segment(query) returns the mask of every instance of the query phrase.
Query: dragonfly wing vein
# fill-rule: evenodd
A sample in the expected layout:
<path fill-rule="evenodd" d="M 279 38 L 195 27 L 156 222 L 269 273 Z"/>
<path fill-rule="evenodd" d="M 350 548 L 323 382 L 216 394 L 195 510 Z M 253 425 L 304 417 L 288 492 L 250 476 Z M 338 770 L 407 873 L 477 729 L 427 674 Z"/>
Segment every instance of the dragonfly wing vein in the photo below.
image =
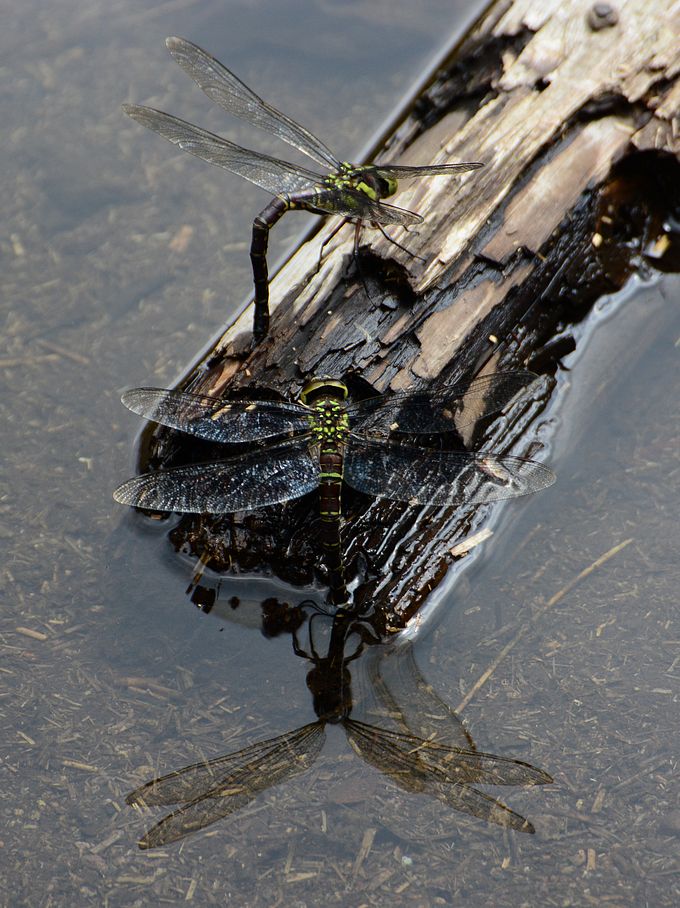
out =
<path fill-rule="evenodd" d="M 417 166 L 395 165 L 389 164 L 385 165 L 377 164 L 370 169 L 377 171 L 380 175 L 393 177 L 399 180 L 405 180 L 427 176 L 450 176 L 475 170 L 485 166 L 479 162 L 462 162 L 451 164 L 441 164 Z"/>
<path fill-rule="evenodd" d="M 347 407 L 347 413 L 354 431 L 367 434 L 378 433 L 387 435 L 393 432 L 440 433 L 456 430 L 502 410 L 519 392 L 536 379 L 536 375 L 527 370 L 494 374 L 469 381 L 456 381 L 430 391 L 398 393 L 388 397 L 376 397 L 360 401 Z"/>
<path fill-rule="evenodd" d="M 319 475 L 318 461 L 311 457 L 305 438 L 240 456 L 206 464 L 195 464 L 141 475 L 127 481 L 114 492 L 114 499 L 120 503 L 151 510 L 218 514 L 253 509 L 287 501 L 302 496 L 318 487 Z"/>
<path fill-rule="evenodd" d="M 324 143 L 302 126 L 264 101 L 214 57 L 196 45 L 182 38 L 172 37 L 166 39 L 166 45 L 175 60 L 210 99 L 231 114 L 267 131 L 293 146 L 321 164 L 330 166 L 334 170 L 340 168 L 340 163 Z"/>
<path fill-rule="evenodd" d="M 345 456 L 345 480 L 353 487 L 374 496 L 416 504 L 453 507 L 478 505 L 494 501 L 528 494 L 551 485 L 555 478 L 551 470 L 540 463 L 509 455 L 498 456 L 482 453 L 438 451 L 426 448 L 375 442 L 352 436 Z"/>
<path fill-rule="evenodd" d="M 208 440 L 225 443 L 237 443 L 253 441 L 284 435 L 296 434 L 309 430 L 309 412 L 298 404 L 263 401 L 225 401 L 211 397 L 174 390 L 151 388 L 136 388 L 125 392 L 120 399 L 128 409 L 148 420 L 183 431 Z"/>
<path fill-rule="evenodd" d="M 142 125 L 157 133 L 183 150 L 204 160 L 238 175 L 274 195 L 285 193 L 296 194 L 323 180 L 323 176 L 301 167 L 258 152 L 246 149 L 210 132 L 181 119 L 155 109 L 138 105 L 123 105 L 124 112 Z"/>

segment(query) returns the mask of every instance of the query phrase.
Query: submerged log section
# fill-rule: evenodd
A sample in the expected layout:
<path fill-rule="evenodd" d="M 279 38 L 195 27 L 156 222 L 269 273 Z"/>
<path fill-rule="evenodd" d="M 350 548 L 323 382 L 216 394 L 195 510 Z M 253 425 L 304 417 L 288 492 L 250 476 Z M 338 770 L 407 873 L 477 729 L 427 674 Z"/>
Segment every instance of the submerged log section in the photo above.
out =
<path fill-rule="evenodd" d="M 333 219 L 282 268 L 270 285 L 273 313 L 270 338 L 251 354 L 247 353 L 253 314 L 249 307 L 226 333 L 209 359 L 209 371 L 193 372 L 184 386 L 217 396 L 245 387 L 270 388 L 292 398 L 310 375 L 359 376 L 381 393 L 424 386 L 441 376 L 468 374 L 488 361 L 487 368 L 517 368 L 529 362 L 560 325 L 575 319 L 573 306 L 587 307 L 602 293 L 619 288 L 639 263 L 634 250 L 657 266 L 669 252 L 661 217 L 655 217 L 652 202 L 677 193 L 680 143 L 680 5 L 666 0 L 630 0 L 612 3 L 577 0 L 520 0 L 491 6 L 378 158 L 416 164 L 482 160 L 484 169 L 457 179 L 432 179 L 399 194 L 394 203 L 423 213 L 426 223 L 399 238 L 418 259 L 406 255 L 374 231 L 364 229 L 359 265 L 352 260 L 353 228 L 347 225 L 328 244 L 318 273 L 319 248 L 336 224 Z M 348 549 L 370 551 L 376 578 L 362 594 L 381 601 L 393 625 L 403 625 L 447 571 L 452 540 L 470 525 L 450 513 L 427 522 L 427 532 L 413 533 L 413 518 L 403 506 L 376 503 L 345 530 Z M 496 444 L 511 443 L 514 431 L 506 426 Z M 402 548 L 390 550 L 390 535 Z"/>

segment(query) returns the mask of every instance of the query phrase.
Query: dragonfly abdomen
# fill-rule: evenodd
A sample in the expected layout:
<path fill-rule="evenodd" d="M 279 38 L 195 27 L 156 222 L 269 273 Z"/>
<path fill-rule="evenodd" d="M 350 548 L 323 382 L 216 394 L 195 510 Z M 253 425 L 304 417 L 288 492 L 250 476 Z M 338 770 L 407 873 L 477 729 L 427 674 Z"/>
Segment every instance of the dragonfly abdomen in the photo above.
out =
<path fill-rule="evenodd" d="M 335 448 L 322 451 L 319 458 L 320 466 L 320 511 L 322 521 L 334 521 L 339 519 L 341 512 L 341 490 L 343 478 L 343 455 Z"/>
<path fill-rule="evenodd" d="M 288 196 L 281 194 L 272 199 L 270 203 L 257 215 L 253 222 L 252 235 L 250 254 L 255 289 L 254 302 L 254 318 L 253 333 L 255 342 L 258 343 L 266 337 L 269 327 L 269 282 L 267 260 L 268 241 L 269 231 L 292 206 Z"/>
<path fill-rule="evenodd" d="M 325 561 L 329 576 L 330 597 L 333 604 L 340 605 L 349 601 L 346 587 L 340 535 L 341 495 L 343 476 L 343 456 L 336 446 L 322 449 L 319 456 L 320 476 L 319 488 L 320 508 L 320 543 L 325 555 Z"/>

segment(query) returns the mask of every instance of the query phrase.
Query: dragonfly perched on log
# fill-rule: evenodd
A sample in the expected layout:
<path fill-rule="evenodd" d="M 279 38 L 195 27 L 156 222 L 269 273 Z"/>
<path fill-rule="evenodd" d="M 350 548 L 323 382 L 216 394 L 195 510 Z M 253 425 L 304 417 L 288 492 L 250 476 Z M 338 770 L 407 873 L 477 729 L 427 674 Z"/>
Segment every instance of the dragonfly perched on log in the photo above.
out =
<path fill-rule="evenodd" d="M 296 643 L 296 653 L 314 663 L 307 677 L 318 719 L 299 728 L 214 759 L 194 764 L 147 782 L 127 795 L 126 803 L 141 807 L 180 805 L 148 830 L 138 844 L 144 850 L 170 844 L 244 808 L 262 793 L 309 770 L 322 752 L 328 724 L 342 725 L 353 752 L 407 793 L 427 795 L 452 809 L 502 827 L 533 834 L 534 825 L 495 798 L 479 790 L 473 785 L 530 786 L 552 783 L 551 775 L 525 762 L 478 751 L 462 723 L 419 674 L 409 643 L 384 656 L 398 659 L 399 691 L 379 677 L 372 679 L 376 696 L 399 729 L 387 728 L 352 718 L 353 701 L 348 664 L 360 655 L 367 636 L 350 611 L 334 615 L 326 656 L 305 653 Z M 360 645 L 349 656 L 344 653 L 352 631 L 358 631 Z M 417 825 L 400 823 L 402 835 L 418 834 Z M 431 832 L 428 828 L 424 837 L 429 840 Z"/>
<path fill-rule="evenodd" d="M 273 134 L 297 149 L 329 171 L 322 173 L 244 148 L 183 120 L 149 107 L 127 104 L 122 107 L 129 116 L 184 150 L 240 176 L 276 196 L 254 220 L 250 253 L 255 287 L 253 338 L 257 344 L 268 334 L 269 320 L 268 272 L 266 259 L 269 229 L 290 209 L 302 209 L 319 214 L 339 214 L 358 222 L 367 221 L 374 225 L 413 225 L 423 220 L 419 214 L 386 204 L 382 200 L 395 194 L 399 180 L 435 175 L 452 175 L 476 169 L 484 165 L 478 162 L 416 166 L 381 164 L 356 166 L 339 160 L 321 141 L 305 128 L 264 101 L 210 54 L 183 38 L 171 37 L 165 41 L 170 53 L 210 99 L 230 113 Z"/>
<path fill-rule="evenodd" d="M 427 436 L 442 437 L 503 408 L 537 376 L 528 371 L 513 371 L 447 384 L 435 391 L 402 393 L 348 403 L 348 388 L 342 381 L 318 377 L 305 385 L 297 402 L 225 400 L 176 390 L 141 388 L 125 391 L 121 400 L 129 409 L 147 419 L 214 442 L 262 444 L 249 452 L 209 463 L 187 465 L 136 476 L 115 489 L 114 497 L 119 503 L 151 510 L 217 514 L 255 509 L 292 500 L 319 488 L 321 525 L 320 542 L 324 551 L 333 603 L 347 602 L 340 542 L 341 490 L 343 480 L 359 492 L 413 504 L 451 507 L 474 506 L 534 492 L 553 484 L 555 477 L 550 468 L 532 460 L 511 455 L 432 448 L 410 442 Z"/>

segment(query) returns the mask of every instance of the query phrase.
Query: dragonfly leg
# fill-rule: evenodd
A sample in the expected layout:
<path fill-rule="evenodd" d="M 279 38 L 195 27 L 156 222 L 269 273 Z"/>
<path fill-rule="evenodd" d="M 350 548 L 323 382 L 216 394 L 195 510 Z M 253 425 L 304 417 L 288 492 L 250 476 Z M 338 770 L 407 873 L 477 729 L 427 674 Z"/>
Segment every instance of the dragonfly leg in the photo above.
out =
<path fill-rule="evenodd" d="M 368 298 L 370 299 L 370 294 L 362 273 L 360 263 L 358 252 L 359 248 L 359 241 L 362 224 L 361 220 L 355 220 L 349 217 L 343 217 L 338 224 L 325 239 L 321 245 L 318 259 L 315 274 L 319 272 L 324 255 L 325 248 L 341 229 L 347 224 L 353 222 L 355 226 L 353 253 L 353 257 L 356 263 L 364 289 Z"/>
<path fill-rule="evenodd" d="M 359 253 L 359 247 L 361 232 L 363 224 L 363 220 L 356 220 L 354 223 L 355 228 L 354 233 L 353 256 L 357 271 L 365 292 L 368 299 L 371 300 L 371 295 L 366 278 L 361 263 L 361 259 Z"/>
<path fill-rule="evenodd" d="M 361 232 L 363 223 L 360 219 L 355 222 L 354 241 L 354 248 L 353 253 L 356 260 L 358 260 L 359 256 L 359 251 Z"/>
<path fill-rule="evenodd" d="M 391 237 L 380 223 L 375 222 L 371 225 L 378 229 L 387 241 L 401 250 L 409 256 L 409 257 L 417 259 L 424 263 L 427 259 L 412 252 L 406 247 Z M 403 229 L 406 229 L 405 225 Z"/>
<path fill-rule="evenodd" d="M 256 344 L 261 342 L 268 335 L 269 325 L 269 280 L 267 262 L 268 236 L 271 228 L 291 206 L 289 199 L 283 196 L 276 196 L 253 221 L 252 236 L 250 254 L 255 291 L 254 305 L 253 337 Z"/>

